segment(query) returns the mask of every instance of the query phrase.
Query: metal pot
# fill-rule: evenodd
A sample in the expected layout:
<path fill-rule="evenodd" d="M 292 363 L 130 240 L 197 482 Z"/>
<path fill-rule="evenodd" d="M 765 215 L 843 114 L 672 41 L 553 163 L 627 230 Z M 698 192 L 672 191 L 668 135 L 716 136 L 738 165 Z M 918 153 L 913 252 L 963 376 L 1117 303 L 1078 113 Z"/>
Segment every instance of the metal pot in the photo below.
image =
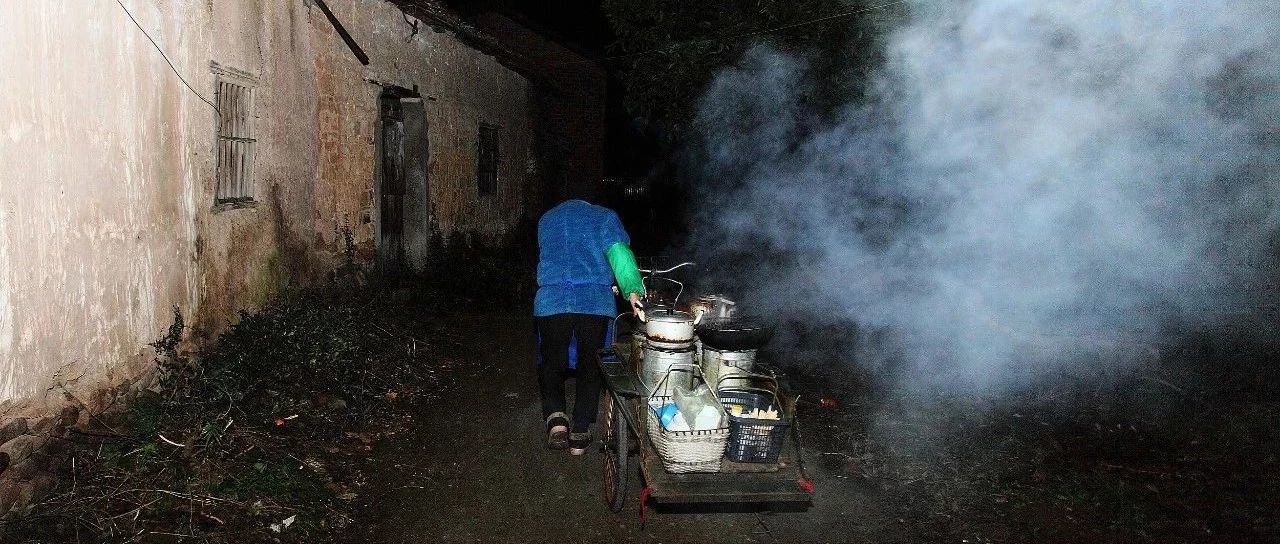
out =
<path fill-rule="evenodd" d="M 690 312 L 693 316 L 695 326 L 704 319 L 717 318 L 726 318 L 731 317 L 734 311 L 735 302 L 721 295 L 703 295 L 694 300 L 690 305 Z"/>
<path fill-rule="evenodd" d="M 693 341 L 694 335 L 694 319 L 689 313 L 671 310 L 656 310 L 648 312 L 645 324 L 645 333 L 650 340 L 667 344 L 687 344 Z"/>
<path fill-rule="evenodd" d="M 643 361 L 641 367 L 641 381 L 648 389 L 653 390 L 670 372 L 671 376 L 663 386 L 661 391 L 655 394 L 662 396 L 670 396 L 674 387 L 678 385 L 685 388 L 690 388 L 692 384 L 692 369 L 694 365 L 694 349 L 690 347 L 671 349 L 657 347 L 650 343 L 646 343 L 643 349 Z"/>
<path fill-rule="evenodd" d="M 750 376 L 756 357 L 756 350 L 734 351 L 721 351 L 709 348 L 704 348 L 702 354 L 702 369 L 707 383 L 719 389 L 747 386 L 751 384 Z"/>
<path fill-rule="evenodd" d="M 643 345 L 651 346 L 658 349 L 673 350 L 680 350 L 695 347 L 694 341 L 668 342 L 650 338 L 646 336 Z"/>
<path fill-rule="evenodd" d="M 642 369 L 665 372 L 674 365 L 693 365 L 695 350 L 690 346 L 673 349 L 659 347 L 647 342 L 643 349 L 643 360 Z"/>

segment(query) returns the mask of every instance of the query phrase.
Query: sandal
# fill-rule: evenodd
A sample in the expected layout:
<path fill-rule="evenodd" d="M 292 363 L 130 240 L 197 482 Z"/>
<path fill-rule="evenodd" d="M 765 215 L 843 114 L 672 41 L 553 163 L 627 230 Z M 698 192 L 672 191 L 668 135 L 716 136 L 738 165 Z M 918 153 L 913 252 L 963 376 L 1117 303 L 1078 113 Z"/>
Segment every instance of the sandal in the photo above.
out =
<path fill-rule="evenodd" d="M 546 423 L 547 429 L 547 447 L 555 450 L 566 449 L 569 439 L 569 421 L 567 415 L 562 412 L 555 412 L 547 417 Z"/>
<path fill-rule="evenodd" d="M 583 455 L 590 444 L 592 440 L 590 433 L 585 432 L 583 433 L 571 433 L 569 440 L 569 454 L 577 456 Z"/>

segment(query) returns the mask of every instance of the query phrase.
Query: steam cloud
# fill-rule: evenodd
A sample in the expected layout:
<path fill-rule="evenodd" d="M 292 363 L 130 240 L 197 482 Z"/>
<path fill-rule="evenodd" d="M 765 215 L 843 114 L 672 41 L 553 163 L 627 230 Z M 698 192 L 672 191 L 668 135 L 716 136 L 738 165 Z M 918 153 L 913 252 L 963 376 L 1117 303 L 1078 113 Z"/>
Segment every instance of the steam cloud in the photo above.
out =
<path fill-rule="evenodd" d="M 751 266 L 724 270 L 755 304 L 856 322 L 860 330 L 891 330 L 896 349 L 923 377 L 990 386 L 1037 375 L 1090 345 L 1158 341 L 1169 329 L 1230 320 L 1263 328 L 1258 302 L 1276 300 L 1267 278 L 1274 276 L 1280 137 L 1280 13 L 1271 2 L 1241 0 L 1216 2 L 971 0 L 914 5 L 911 21 L 887 36 L 887 60 L 868 100 L 847 106 L 835 122 L 814 115 L 805 97 L 817 90 L 803 60 L 758 46 L 711 83 L 696 124 L 703 141 L 695 155 L 701 170 L 694 247 L 702 262 L 733 262 L 733 256 L 748 255 Z"/>

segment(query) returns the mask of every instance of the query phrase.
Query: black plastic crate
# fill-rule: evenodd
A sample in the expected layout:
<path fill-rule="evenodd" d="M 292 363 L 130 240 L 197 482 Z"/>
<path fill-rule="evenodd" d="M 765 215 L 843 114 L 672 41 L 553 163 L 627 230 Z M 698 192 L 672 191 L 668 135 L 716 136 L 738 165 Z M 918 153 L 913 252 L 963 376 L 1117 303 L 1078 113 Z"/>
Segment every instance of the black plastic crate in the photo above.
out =
<path fill-rule="evenodd" d="M 772 392 L 761 389 L 723 389 L 718 391 L 721 402 L 726 410 L 729 421 L 729 435 L 726 455 L 731 461 L 753 463 L 777 463 L 790 423 L 782 412 L 776 397 Z M 747 417 L 733 415 L 729 410 L 732 405 L 742 406 L 745 414 L 757 409 L 765 410 L 771 408 L 780 412 L 780 420 L 755 419 Z"/>

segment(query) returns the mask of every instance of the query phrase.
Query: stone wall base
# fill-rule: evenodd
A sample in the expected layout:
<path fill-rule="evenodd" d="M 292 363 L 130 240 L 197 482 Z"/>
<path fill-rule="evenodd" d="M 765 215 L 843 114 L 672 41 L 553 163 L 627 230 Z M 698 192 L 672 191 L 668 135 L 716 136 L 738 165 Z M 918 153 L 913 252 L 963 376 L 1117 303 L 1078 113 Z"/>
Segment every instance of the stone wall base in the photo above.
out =
<path fill-rule="evenodd" d="M 87 400 L 64 390 L 62 406 L 47 406 L 36 415 L 14 415 L 0 416 L 0 518 L 19 512 L 47 497 L 61 480 L 70 474 L 72 448 L 78 444 L 94 443 L 118 434 L 112 422 L 118 422 L 126 408 L 139 392 L 156 386 L 156 372 L 152 369 L 131 382 L 97 390 Z M 12 410 L 20 414 L 23 410 Z"/>

